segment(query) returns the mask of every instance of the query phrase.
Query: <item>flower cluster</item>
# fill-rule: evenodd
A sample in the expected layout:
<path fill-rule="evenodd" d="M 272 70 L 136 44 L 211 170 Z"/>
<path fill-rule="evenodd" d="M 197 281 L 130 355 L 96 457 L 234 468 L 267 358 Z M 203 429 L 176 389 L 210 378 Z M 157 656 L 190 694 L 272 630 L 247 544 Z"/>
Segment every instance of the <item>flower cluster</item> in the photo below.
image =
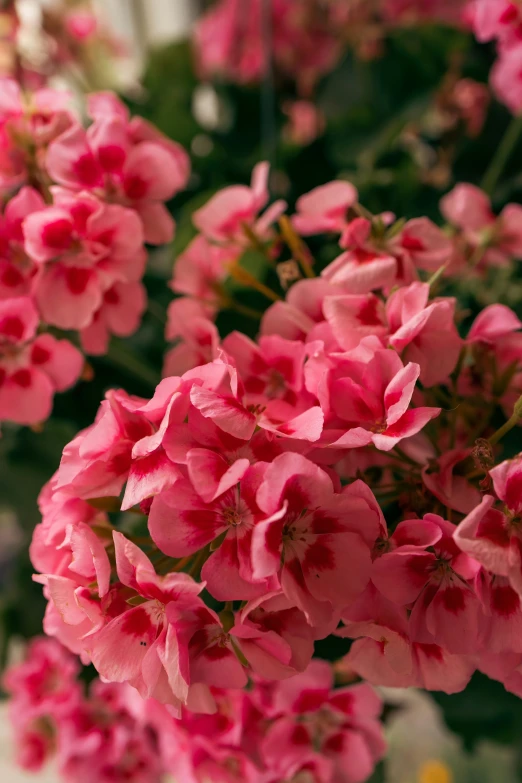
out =
<path fill-rule="evenodd" d="M 471 0 L 467 12 L 472 28 L 479 42 L 495 41 L 497 45 L 497 52 L 498 56 L 491 72 L 491 83 L 498 97 L 515 114 L 519 114 L 522 110 L 522 80 L 520 76 L 522 64 L 522 45 L 521 41 L 522 19 L 522 7 L 517 0 Z"/>
<path fill-rule="evenodd" d="M 281 201 L 268 207 L 267 164 L 258 164 L 250 186 L 232 186 L 216 194 L 192 216 L 199 233 L 175 265 L 172 288 L 183 295 L 170 308 L 168 333 L 178 341 L 166 360 L 168 373 L 149 400 L 110 390 L 94 422 L 65 448 L 60 467 L 41 495 L 42 521 L 34 532 L 31 556 L 48 601 L 44 630 L 97 669 L 104 682 L 127 683 L 183 721 L 189 713 L 220 714 L 218 689 L 226 689 L 225 702 L 253 684 L 290 693 L 324 666 L 313 659 L 316 642 L 333 634 L 352 641 L 337 670 L 379 685 L 420 687 L 452 693 L 463 689 L 478 667 L 516 689 L 522 665 L 520 546 L 520 459 L 500 461 L 502 437 L 521 419 L 522 322 L 504 305 L 489 306 L 460 334 L 456 299 L 435 294 L 449 274 L 482 275 L 481 264 L 498 263 L 498 254 L 517 255 L 517 224 L 509 207 L 496 219 L 480 192 L 463 183 L 446 197 L 441 208 L 454 225 L 444 232 L 428 219 L 398 220 L 390 213 L 373 216 L 359 203 L 357 190 L 348 182 L 333 181 L 301 197 L 290 217 Z M 313 716 L 294 724 L 288 707 L 277 726 L 277 741 L 320 749 L 320 758 L 279 751 L 276 780 L 295 780 L 304 762 L 314 782 L 338 780 L 332 744 L 342 752 L 348 739 L 331 739 L 325 726 L 340 728 L 337 693 L 313 701 Z M 262 317 L 256 341 L 237 331 L 221 340 L 214 318 L 230 302 L 229 277 L 274 299 Z M 338 236 L 341 252 L 317 277 L 305 238 L 324 232 Z M 284 298 L 242 267 L 243 251 L 255 248 L 287 289 Z M 222 764 L 221 752 L 192 748 L 194 764 Z M 364 780 L 380 751 L 367 736 L 364 773 L 346 780 Z M 248 762 L 241 756 L 235 765 L 247 779 L 254 750 Z M 264 737 L 261 759 L 269 764 L 271 743 Z M 293 284 L 286 273 L 288 249 L 293 257 Z"/>
<path fill-rule="evenodd" d="M 331 665 L 316 660 L 306 672 L 280 684 L 256 678 L 249 691 L 229 691 L 213 687 L 214 714 L 198 715 L 185 710 L 177 719 L 155 700 L 142 700 L 130 686 L 93 681 L 87 697 L 76 679 L 77 667 L 72 656 L 53 639 L 35 639 L 30 645 L 25 661 L 8 669 L 3 682 L 11 697 L 11 713 L 20 765 L 32 771 L 39 770 L 50 757 L 55 756 L 61 778 L 69 783 L 81 783 L 94 779 L 100 783 L 124 780 L 133 783 L 160 783 L 167 774 L 185 783 L 203 783 L 208 780 L 256 783 L 292 781 L 304 778 L 322 783 L 334 779 L 344 783 L 359 783 L 368 777 L 386 750 L 379 718 L 382 704 L 369 685 L 359 684 L 334 690 Z"/>
<path fill-rule="evenodd" d="M 137 329 L 146 304 L 146 292 L 141 282 L 146 260 L 145 243 L 162 244 L 172 239 L 174 225 L 164 203 L 185 186 L 190 168 L 185 151 L 139 117 L 131 119 L 124 105 L 111 93 L 99 93 L 89 97 L 88 109 L 92 122 L 86 131 L 72 110 L 69 94 L 44 88 L 27 97 L 14 80 L 2 80 L 0 115 L 0 191 L 6 204 L 0 219 L 0 419 L 35 425 L 49 416 L 53 394 L 72 385 L 82 372 L 83 356 L 70 341 L 57 339 L 55 330 L 78 330 L 83 351 L 94 354 L 106 353 L 110 335 L 128 336 Z"/>
<path fill-rule="evenodd" d="M 437 21 L 453 25 L 462 25 L 468 0 L 326 0 L 271 0 L 265 6 L 261 0 L 218 0 L 200 19 L 195 29 L 194 40 L 197 66 L 201 77 L 219 76 L 240 84 L 258 82 L 264 78 L 272 61 L 278 76 L 296 83 L 297 91 L 302 97 L 309 96 L 318 80 L 334 68 L 348 42 L 364 59 L 375 57 L 381 52 L 383 39 L 389 29 L 429 21 Z M 501 0 L 506 6 L 508 0 Z"/>

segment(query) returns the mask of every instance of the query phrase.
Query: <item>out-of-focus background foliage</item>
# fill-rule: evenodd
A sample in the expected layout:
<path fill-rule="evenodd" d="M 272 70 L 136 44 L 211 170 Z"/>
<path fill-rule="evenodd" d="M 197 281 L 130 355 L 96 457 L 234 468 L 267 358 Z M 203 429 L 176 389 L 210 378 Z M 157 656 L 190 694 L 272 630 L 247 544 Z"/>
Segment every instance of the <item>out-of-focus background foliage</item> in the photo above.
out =
<path fill-rule="evenodd" d="M 141 114 L 191 151 L 193 170 L 189 188 L 170 205 L 179 227 L 172 247 L 151 252 L 146 281 L 152 304 L 138 333 L 124 344 L 117 342 L 108 356 L 92 360 L 92 376 L 56 400 L 53 416 L 41 431 L 5 426 L 0 441 L 0 608 L 2 659 L 12 637 L 29 637 L 40 632 L 43 610 L 40 586 L 33 584 L 27 550 L 31 532 L 38 519 L 37 494 L 58 465 L 63 445 L 92 420 L 105 389 L 120 385 L 132 393 L 149 395 L 160 376 L 165 343 L 163 335 L 165 312 L 172 295 L 166 285 L 176 256 L 194 235 L 190 214 L 216 190 L 228 184 L 248 182 L 253 165 L 263 158 L 272 162 L 272 196 L 285 198 L 292 206 L 299 195 L 334 178 L 347 178 L 359 188 L 361 202 L 374 213 L 390 209 L 398 216 L 427 216 L 441 223 L 437 202 L 456 180 L 479 183 L 511 117 L 506 109 L 492 100 L 483 129 L 473 138 L 445 117 L 444 96 L 453 79 L 467 76 L 486 85 L 494 50 L 476 44 L 467 32 L 434 25 L 407 27 L 386 33 L 379 58 L 364 60 L 348 47 L 335 69 L 319 82 L 314 99 L 325 117 L 325 131 L 307 146 L 290 141 L 284 130 L 287 120 L 283 107 L 296 95 L 292 83 L 278 80 L 255 86 L 202 82 L 196 72 L 189 28 L 205 4 L 190 0 L 102 0 L 96 5 L 123 46 L 121 61 L 106 69 L 94 52 L 90 74 L 92 87 L 116 86 L 134 113 Z M 392 706 L 389 721 L 391 755 L 376 779 L 393 783 L 479 783 L 484 780 L 500 783 L 522 780 L 522 701 L 482 675 L 476 675 L 467 690 L 459 695 L 386 694 Z M 500 300 L 522 313 L 522 279 L 497 271 L 480 286 L 468 290 L 463 305 L 471 315 L 477 307 Z M 522 199 L 522 145 L 518 145 L 509 168 L 493 195 L 493 206 Z M 252 333 L 252 322 L 224 314 L 217 323 L 223 335 L 233 327 Z M 321 265 L 335 257 L 338 247 L 310 242 Z M 20 4 L 32 25 L 38 25 L 38 1 L 26 0 Z M 255 292 L 244 302 L 256 306 Z"/>

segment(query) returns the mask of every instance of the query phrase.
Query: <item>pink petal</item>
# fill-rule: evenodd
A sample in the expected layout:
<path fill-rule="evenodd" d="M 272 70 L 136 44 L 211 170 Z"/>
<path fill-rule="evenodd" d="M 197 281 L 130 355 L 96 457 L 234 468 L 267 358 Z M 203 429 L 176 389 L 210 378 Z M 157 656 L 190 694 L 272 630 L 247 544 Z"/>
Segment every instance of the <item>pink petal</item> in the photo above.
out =
<path fill-rule="evenodd" d="M 208 449 L 194 448 L 187 455 L 187 465 L 190 478 L 195 490 L 205 502 L 211 502 L 221 495 L 240 481 L 250 464 L 248 459 L 242 458 L 237 460 L 231 465 L 220 455 Z"/>
<path fill-rule="evenodd" d="M 200 412 L 206 418 L 212 419 L 214 423 L 224 431 L 233 436 L 247 441 L 253 435 L 256 425 L 256 417 L 250 413 L 236 400 L 232 398 L 225 398 L 210 390 L 199 387 L 193 387 L 190 393 L 190 399 L 192 403 Z"/>

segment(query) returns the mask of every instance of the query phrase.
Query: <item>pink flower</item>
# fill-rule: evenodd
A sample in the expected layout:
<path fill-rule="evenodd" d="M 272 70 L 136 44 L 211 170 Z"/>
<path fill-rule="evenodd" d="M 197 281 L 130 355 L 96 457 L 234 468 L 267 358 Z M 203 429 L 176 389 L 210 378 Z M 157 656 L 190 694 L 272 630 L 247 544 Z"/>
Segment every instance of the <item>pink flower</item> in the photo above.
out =
<path fill-rule="evenodd" d="M 266 517 L 256 504 L 256 492 L 263 479 L 264 464 L 250 467 L 247 459 L 238 459 L 225 475 L 220 476 L 223 459 L 209 451 L 193 449 L 190 453 L 189 474 L 196 470 L 203 475 L 217 473 L 215 481 L 221 480 L 221 491 L 215 499 L 205 502 L 195 492 L 189 479 L 180 479 L 170 491 L 162 493 L 154 499 L 149 516 L 149 530 L 156 545 L 166 554 L 173 557 L 182 557 L 197 552 L 213 542 L 212 552 L 203 566 L 202 577 L 207 584 L 207 588 L 218 601 L 245 600 L 264 595 L 277 587 L 277 579 L 254 578 L 252 555 L 252 538 L 256 525 Z"/>
<path fill-rule="evenodd" d="M 165 354 L 163 370 L 163 376 L 176 375 L 181 375 L 197 366 L 205 364 L 218 358 L 219 350 L 219 334 L 215 325 L 209 318 L 212 308 L 202 303 L 197 298 L 181 297 L 170 303 L 167 313 L 167 323 L 165 335 L 167 340 L 173 341 L 177 344 Z"/>
<path fill-rule="evenodd" d="M 115 532 L 116 566 L 120 581 L 144 600 L 134 607 L 128 608 L 106 623 L 104 627 L 86 641 L 94 665 L 104 678 L 112 682 L 131 682 L 145 698 L 151 696 L 176 707 L 187 699 L 190 685 L 187 642 L 196 631 L 212 618 L 212 614 L 197 597 L 203 587 L 185 574 L 172 574 L 159 578 L 146 555 L 120 533 Z M 189 634 L 188 638 L 183 639 L 183 625 L 185 635 Z"/>
<path fill-rule="evenodd" d="M 355 639 L 349 652 L 338 666 L 350 672 L 354 671 L 370 683 L 394 687 L 420 687 L 452 694 L 461 691 L 466 687 L 475 668 L 472 659 L 468 656 L 451 653 L 442 646 L 433 642 L 418 641 L 408 623 L 406 610 L 391 603 L 374 588 L 367 591 L 359 606 L 342 616 L 346 626 L 335 632 L 341 636 Z"/>
<path fill-rule="evenodd" d="M 18 194 L 8 201 L 5 207 L 3 216 L 0 220 L 0 299 L 30 295 L 31 281 L 35 271 L 35 263 L 25 254 L 23 229 L 22 228 L 23 220 L 31 213 L 42 209 L 45 205 L 43 199 L 37 191 L 29 187 L 22 187 Z"/>
<path fill-rule="evenodd" d="M 209 307 L 219 307 L 219 285 L 228 275 L 226 264 L 234 259 L 234 254 L 227 248 L 222 248 L 212 244 L 202 235 L 198 235 L 176 259 L 170 286 L 175 293 L 193 297 L 203 302 Z"/>
<path fill-rule="evenodd" d="M 109 391 L 101 405 L 95 423 L 88 428 L 82 431 L 65 448 L 59 468 L 53 479 L 53 489 L 62 491 L 70 496 L 80 498 L 88 498 L 118 495 L 128 477 L 132 451 L 134 444 L 154 432 L 151 423 L 139 412 L 139 408 L 145 401 L 138 398 L 134 398 L 121 391 Z"/>
<path fill-rule="evenodd" d="M 464 476 L 459 474 L 457 466 L 471 456 L 471 449 L 463 449 L 459 448 L 446 451 L 438 458 L 434 456 L 422 470 L 422 479 L 425 486 L 442 504 L 463 514 L 470 512 L 480 501 L 480 491 Z"/>
<path fill-rule="evenodd" d="M 428 218 L 422 217 L 409 220 L 397 236 L 390 241 L 389 247 L 393 249 L 402 268 L 399 272 L 398 277 L 404 279 L 406 283 L 410 281 L 411 274 L 407 268 L 412 266 L 416 269 L 421 269 L 434 272 L 449 261 L 453 250 L 453 245 L 450 239 Z"/>
<path fill-rule="evenodd" d="M 495 508 L 495 497 L 488 495 L 484 496 L 481 503 L 471 511 L 459 525 L 455 533 L 455 540 L 460 549 L 476 559 L 489 571 L 499 576 L 507 577 L 511 586 L 522 595 L 522 538 L 517 526 L 517 519 L 522 510 L 522 459 L 518 457 L 512 460 L 507 460 L 494 468 L 490 472 L 496 496 L 506 505 L 504 511 Z"/>
<path fill-rule="evenodd" d="M 358 195 L 356 188 L 350 182 L 338 181 L 333 181 L 316 188 L 299 198 L 296 203 L 297 212 L 292 218 L 292 223 L 297 232 L 304 236 L 326 232 L 342 233 L 348 221 L 347 217 L 349 209 L 357 203 Z"/>
<path fill-rule="evenodd" d="M 77 122 L 70 109 L 71 97 L 69 93 L 45 88 L 38 90 L 29 96 L 23 95 L 19 85 L 13 79 L 1 78 L 0 83 L 0 91 L 2 95 L 0 99 L 0 190 L 7 191 L 17 188 L 28 181 L 30 169 L 43 164 L 46 145 Z"/>
<path fill-rule="evenodd" d="M 378 520 L 374 511 L 362 497 L 355 497 L 345 492 L 337 494 L 328 474 L 298 454 L 284 454 L 275 458 L 268 469 L 257 493 L 257 503 L 269 518 L 255 525 L 252 541 L 252 559 L 254 576 L 259 579 L 278 574 L 283 591 L 289 600 L 303 611 L 313 625 L 321 624 L 341 610 L 363 590 L 369 578 L 370 550 L 378 531 Z"/>
<path fill-rule="evenodd" d="M 72 655 L 54 640 L 38 637 L 29 644 L 26 658 L 23 662 L 11 667 L 5 674 L 3 680 L 3 687 L 11 694 L 13 708 L 27 720 L 47 714 L 58 715 L 79 699 L 79 689 L 74 681 L 79 670 L 79 665 Z"/>
<path fill-rule="evenodd" d="M 260 211 L 267 203 L 269 198 L 268 185 L 269 164 L 265 162 L 256 165 L 252 173 L 251 187 L 240 185 L 227 187 L 216 194 L 202 207 L 194 212 L 192 217 L 195 226 L 206 238 L 226 245 L 231 244 L 243 247 L 250 242 L 244 230 L 245 225 L 262 239 L 267 237 L 271 224 L 277 220 L 286 207 L 285 201 L 277 201 L 268 208 L 262 216 L 258 217 Z"/>
<path fill-rule="evenodd" d="M 441 529 L 441 537 L 427 550 L 425 546 L 401 545 L 391 552 L 384 554 L 373 563 L 372 580 L 382 594 L 398 605 L 413 606 L 410 621 L 413 637 L 421 643 L 439 644 L 453 653 L 471 653 L 476 647 L 479 629 L 480 607 L 475 592 L 468 582 L 478 572 L 478 563 L 462 553 L 453 540 L 455 526 L 434 514 L 427 514 L 424 518 L 427 522 L 434 523 Z"/>
<path fill-rule="evenodd" d="M 235 0 L 221 0 L 202 16 L 197 26 L 194 37 L 198 69 L 202 77 L 207 78 L 217 75 L 239 83 L 259 81 L 265 73 L 268 65 L 265 57 L 261 32 L 263 28 L 263 7 L 260 0 L 247 0 L 246 6 Z M 273 0 L 271 6 L 272 54 L 277 71 L 297 81 L 300 94 L 309 95 L 317 79 L 332 68 L 340 53 L 339 42 L 326 24 L 320 24 L 314 15 L 303 12 L 302 6 L 295 0 Z"/>
<path fill-rule="evenodd" d="M 287 101 L 283 106 L 283 111 L 289 119 L 283 130 L 284 136 L 292 143 L 301 146 L 306 146 L 310 144 L 323 134 L 325 126 L 325 119 L 323 113 L 313 102 L 305 100 Z"/>
<path fill-rule="evenodd" d="M 10 420 L 22 424 L 34 424 L 45 420 L 51 412 L 52 400 L 55 391 L 62 391 L 73 385 L 79 376 L 83 366 L 83 358 L 77 349 L 66 340 L 58 340 L 50 334 L 35 335 L 38 320 L 38 316 L 31 299 L 26 296 L 0 301 L 0 420 Z"/>
<path fill-rule="evenodd" d="M 90 107 L 95 120 L 87 132 L 78 126 L 72 127 L 50 145 L 46 159 L 47 168 L 52 178 L 61 185 L 74 190 L 90 190 L 102 195 L 109 193 L 113 199 L 136 210 L 142 219 L 146 242 L 160 244 L 171 241 L 174 224 L 163 204 L 186 185 L 189 172 L 188 157 L 181 147 L 167 139 L 144 121 L 129 121 L 126 109 L 113 98 L 104 94 L 91 100 Z"/>
<path fill-rule="evenodd" d="M 99 309 L 94 313 L 92 322 L 80 332 L 80 337 L 83 350 L 87 353 L 94 355 L 107 353 L 110 336 L 113 334 L 119 337 L 127 337 L 134 333 L 138 328 L 147 304 L 146 291 L 142 283 L 135 281 L 131 282 L 116 282 L 103 293 L 103 301 Z"/>
<path fill-rule="evenodd" d="M 35 295 L 42 315 L 46 321 L 64 329 L 77 328 L 83 329 L 91 324 L 95 314 L 102 304 L 104 293 L 116 282 L 132 282 L 141 276 L 144 262 L 143 235 L 139 219 L 133 211 L 117 205 L 106 205 L 87 194 L 70 195 L 60 192 L 56 194 L 56 205 L 31 214 L 24 221 L 25 247 L 30 256 L 41 267 L 35 285 Z"/>
<path fill-rule="evenodd" d="M 505 265 L 512 258 L 522 257 L 522 233 L 520 229 L 520 220 L 522 209 L 518 204 L 507 204 L 498 217 L 493 214 L 489 198 L 476 186 L 465 183 L 460 183 L 442 199 L 440 205 L 442 213 L 446 219 L 461 230 L 467 242 L 474 248 L 483 249 L 482 263 L 490 265 Z"/>
<path fill-rule="evenodd" d="M 471 18 L 474 32 L 480 43 L 496 38 L 504 42 L 518 37 L 518 32 L 522 19 L 522 13 L 517 2 L 512 0 L 474 0 L 471 4 Z"/>
<path fill-rule="evenodd" d="M 328 390 L 321 403 L 327 421 L 322 441 L 334 448 L 356 448 L 373 443 L 378 449 L 389 451 L 403 438 L 416 434 L 432 419 L 439 415 L 441 409 L 432 407 L 409 408 L 415 385 L 420 373 L 420 365 L 410 362 L 405 367 L 394 351 L 377 349 L 370 360 L 363 362 L 339 359 L 338 364 L 329 370 L 326 385 Z"/>
<path fill-rule="evenodd" d="M 301 771 L 305 776 L 308 771 L 319 769 L 322 773 L 311 779 L 347 783 L 362 783 L 370 776 L 377 761 L 384 755 L 386 747 L 378 720 L 382 705 L 377 695 L 368 685 L 362 684 L 332 691 L 332 673 L 328 663 L 318 660 L 311 663 L 306 672 L 279 686 L 282 692 L 280 698 L 288 703 L 286 709 L 270 726 L 262 742 L 263 758 L 270 769 L 278 773 L 277 780 L 290 780 Z"/>
<path fill-rule="evenodd" d="M 456 301 L 452 298 L 436 299 L 429 303 L 429 284 L 413 283 L 409 286 L 399 289 L 389 297 L 386 306 L 386 314 L 390 331 L 389 345 L 399 352 L 405 361 L 415 361 L 420 367 L 420 381 L 428 387 L 447 382 L 457 363 L 462 344 L 455 325 L 455 311 Z"/>
<path fill-rule="evenodd" d="M 316 399 L 306 391 L 304 380 L 304 371 L 306 352 L 305 345 L 299 341 L 286 340 L 276 335 L 259 337 L 258 344 L 236 331 L 228 335 L 222 343 L 223 350 L 230 356 L 240 374 L 244 387 L 244 401 L 247 406 L 256 406 L 264 408 L 263 419 L 272 420 L 296 420 L 298 416 L 310 416 L 310 411 L 316 406 Z"/>

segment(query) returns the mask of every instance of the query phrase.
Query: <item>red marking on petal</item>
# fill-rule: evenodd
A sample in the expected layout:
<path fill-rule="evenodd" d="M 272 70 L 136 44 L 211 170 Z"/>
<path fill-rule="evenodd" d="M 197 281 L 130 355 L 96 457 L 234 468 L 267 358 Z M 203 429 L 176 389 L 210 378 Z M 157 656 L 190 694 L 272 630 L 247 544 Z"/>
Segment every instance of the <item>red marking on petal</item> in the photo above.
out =
<path fill-rule="evenodd" d="M 69 208 L 77 231 L 82 234 L 85 233 L 88 218 L 93 214 L 94 209 L 92 205 L 81 201 L 78 201 Z"/>
<path fill-rule="evenodd" d="M 98 149 L 98 158 L 102 168 L 106 171 L 113 172 L 121 170 L 125 159 L 125 153 L 124 149 L 116 145 L 106 145 Z"/>
<path fill-rule="evenodd" d="M 301 483 L 299 476 L 292 476 L 286 483 L 284 489 L 284 497 L 288 503 L 288 510 L 289 514 L 299 514 L 307 508 L 310 503 L 310 498 Z"/>
<path fill-rule="evenodd" d="M 297 745 L 308 745 L 310 742 L 310 737 L 308 732 L 305 727 L 301 724 L 297 724 L 294 728 L 290 737 L 290 743 Z"/>
<path fill-rule="evenodd" d="M 323 745 L 322 749 L 325 753 L 327 751 L 335 753 L 341 753 L 344 748 L 344 735 L 340 732 L 329 737 Z"/>
<path fill-rule="evenodd" d="M 115 455 L 111 460 L 107 468 L 118 475 L 127 473 L 130 467 L 132 459 L 130 450 L 129 450 L 122 453 Z"/>
<path fill-rule="evenodd" d="M 441 647 L 435 644 L 428 644 L 414 643 L 414 648 L 415 648 L 424 654 L 427 658 L 435 660 L 439 662 L 443 662 L 443 652 Z"/>
<path fill-rule="evenodd" d="M 369 326 L 378 325 L 382 325 L 382 320 L 379 316 L 378 311 L 378 299 L 375 297 L 370 297 L 360 309 L 357 316 L 361 324 Z"/>
<path fill-rule="evenodd" d="M 53 250 L 65 252 L 71 246 L 73 239 L 73 227 L 71 222 L 65 218 L 61 218 L 49 223 L 42 228 L 42 242 Z"/>
<path fill-rule="evenodd" d="M 325 512 L 318 509 L 313 512 L 313 516 L 311 521 L 310 530 L 315 534 L 326 534 L 340 532 L 342 531 L 342 527 L 337 519 L 330 516 Z"/>
<path fill-rule="evenodd" d="M 0 323 L 0 333 L 11 339 L 18 340 L 22 338 L 24 330 L 24 325 L 21 319 L 17 316 L 7 316 Z"/>
<path fill-rule="evenodd" d="M 228 656 L 230 652 L 226 647 L 218 644 L 215 644 L 205 649 L 204 654 L 205 657 L 212 660 L 219 660 L 223 658 Z"/>
<path fill-rule="evenodd" d="M 515 614 L 520 609 L 520 599 L 516 592 L 508 585 L 499 585 L 492 588 L 491 600 L 494 611 L 505 617 Z"/>
<path fill-rule="evenodd" d="M 450 612 L 457 614 L 465 609 L 465 602 L 464 591 L 462 588 L 455 586 L 449 586 L 441 591 L 441 597 L 445 608 Z"/>
<path fill-rule="evenodd" d="M 11 376 L 11 380 L 15 383 L 22 388 L 29 388 L 31 385 L 31 374 L 28 369 L 20 369 Z"/>
<path fill-rule="evenodd" d="M 46 363 L 50 359 L 51 355 L 50 351 L 40 345 L 36 344 L 32 347 L 31 357 L 32 363 L 37 365 L 41 365 Z"/>
<path fill-rule="evenodd" d="M 510 3 L 502 12 L 499 17 L 499 22 L 502 24 L 511 24 L 518 20 L 519 12 L 517 7 L 514 3 Z"/>
<path fill-rule="evenodd" d="M 285 567 L 292 576 L 296 583 L 300 586 L 302 590 L 308 592 L 305 584 L 301 565 L 298 559 L 294 558 L 285 562 Z"/>
<path fill-rule="evenodd" d="M 6 373 L 5 369 L 0 367 L 0 387 L 2 386 L 5 381 L 6 377 Z"/>
<path fill-rule="evenodd" d="M 145 609 L 138 608 L 128 612 L 121 627 L 122 632 L 129 635 L 139 637 L 143 636 L 150 630 L 152 623 L 149 615 Z"/>
<path fill-rule="evenodd" d="M 304 691 L 300 694 L 295 703 L 293 708 L 296 713 L 300 713 L 313 712 L 319 709 L 325 700 L 325 692 L 321 690 L 314 691 L 309 689 L 308 691 Z"/>
<path fill-rule="evenodd" d="M 335 565 L 335 561 L 332 550 L 324 544 L 319 538 L 315 543 L 308 547 L 306 551 L 303 563 L 303 569 L 313 568 L 315 570 L 331 570 Z"/>
<path fill-rule="evenodd" d="M 378 257 L 375 252 L 366 250 L 362 248 L 355 248 L 351 253 L 355 261 L 359 264 L 364 264 L 373 261 Z"/>
<path fill-rule="evenodd" d="M 390 392 L 386 395 L 386 405 L 388 409 L 398 402 L 399 402 L 402 396 L 402 390 L 394 390 L 396 391 Z"/>
<path fill-rule="evenodd" d="M 23 274 L 13 266 L 8 266 L 5 270 L 2 276 L 2 283 L 7 287 L 16 287 L 24 282 Z"/>
<path fill-rule="evenodd" d="M 507 505 L 512 511 L 518 512 L 522 505 L 522 470 L 518 469 L 508 476 L 506 480 L 505 492 L 505 496 L 504 498 Z"/>
<path fill-rule="evenodd" d="M 82 268 L 73 268 L 75 267 L 67 269 L 66 276 L 67 286 L 72 294 L 77 295 L 84 293 L 89 281 L 91 274 L 90 270 Z"/>
<path fill-rule="evenodd" d="M 112 229 L 108 229 L 100 233 L 93 237 L 97 243 L 104 245 L 107 247 L 111 246 L 114 240 L 115 231 Z"/>
<path fill-rule="evenodd" d="M 434 561 L 434 556 L 428 553 L 424 555 L 415 555 L 407 558 L 407 569 L 414 574 L 418 576 L 422 576 L 428 579 L 432 569 Z"/>
<path fill-rule="evenodd" d="M 501 547 L 509 547 L 510 539 L 509 533 L 505 525 L 503 515 L 499 512 L 493 511 L 486 514 L 480 522 L 477 529 L 477 538 L 484 538 Z"/>
<path fill-rule="evenodd" d="M 282 536 L 282 525 L 277 523 L 272 523 L 267 528 L 265 536 L 265 546 L 269 553 L 276 556 L 281 552 Z"/>
<path fill-rule="evenodd" d="M 112 288 L 105 292 L 104 297 L 104 302 L 111 305 L 117 305 L 120 301 L 120 296 L 114 288 Z"/>
<path fill-rule="evenodd" d="M 146 196 L 148 189 L 148 184 L 145 179 L 135 173 L 125 178 L 124 187 L 125 192 L 128 197 L 133 200 L 138 200 L 143 198 Z"/>
<path fill-rule="evenodd" d="M 77 159 L 73 165 L 73 168 L 76 175 L 81 184 L 87 187 L 91 187 L 97 184 L 99 180 L 99 172 L 92 154 L 84 154 Z"/>
<path fill-rule="evenodd" d="M 418 238 L 414 236 L 407 233 L 404 233 L 401 238 L 401 246 L 407 250 L 414 251 L 420 251 L 425 250 L 425 246 L 423 242 Z"/>

